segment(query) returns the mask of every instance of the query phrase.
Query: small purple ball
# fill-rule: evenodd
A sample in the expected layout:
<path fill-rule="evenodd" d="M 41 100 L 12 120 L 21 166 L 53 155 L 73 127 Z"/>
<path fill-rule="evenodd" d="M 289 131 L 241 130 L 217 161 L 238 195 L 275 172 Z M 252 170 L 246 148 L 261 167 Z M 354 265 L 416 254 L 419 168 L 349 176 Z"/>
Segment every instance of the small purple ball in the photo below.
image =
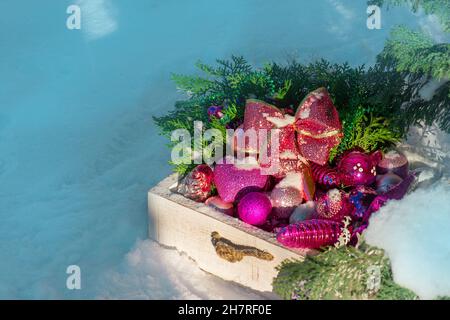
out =
<path fill-rule="evenodd" d="M 221 106 L 210 106 L 207 110 L 208 115 L 210 119 L 213 117 L 218 118 L 220 118 L 219 119 L 223 117 L 223 112 L 222 114 L 223 107 Z"/>
<path fill-rule="evenodd" d="M 252 225 L 260 225 L 264 224 L 272 209 L 271 201 L 265 194 L 258 192 L 250 192 L 243 197 L 240 201 L 238 205 L 238 214 L 241 219 L 245 222 Z"/>

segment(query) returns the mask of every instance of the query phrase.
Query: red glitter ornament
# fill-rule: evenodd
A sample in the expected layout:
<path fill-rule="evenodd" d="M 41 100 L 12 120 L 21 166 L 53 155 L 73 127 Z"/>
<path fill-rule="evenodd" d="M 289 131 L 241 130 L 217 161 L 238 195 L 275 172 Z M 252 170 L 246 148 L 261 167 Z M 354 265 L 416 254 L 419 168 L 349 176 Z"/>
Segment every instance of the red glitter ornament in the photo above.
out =
<path fill-rule="evenodd" d="M 309 160 L 322 165 L 328 161 L 330 150 L 340 142 L 342 127 L 339 120 L 338 114 L 325 88 L 320 88 L 309 94 L 305 99 L 294 117 L 272 105 L 263 101 L 252 99 L 247 100 L 244 117 L 244 122 L 241 130 L 235 134 L 234 142 L 239 137 L 246 140 L 244 146 L 234 148 L 249 154 L 259 154 L 259 161 L 262 168 L 277 168 L 269 174 L 281 179 L 290 171 L 298 171 L 298 164 L 305 163 Z M 271 138 L 273 134 L 277 134 L 279 138 L 279 149 L 272 152 Z M 256 136 L 256 140 L 251 145 L 248 136 Z M 266 135 L 261 135 L 265 131 Z"/>
<path fill-rule="evenodd" d="M 187 198 L 191 199 L 198 202 L 203 202 L 209 197 L 211 193 L 211 189 L 213 178 L 213 172 L 211 168 L 206 164 L 202 164 L 197 166 L 182 179 L 178 184 L 177 188 L 177 192 L 183 195 Z"/>
<path fill-rule="evenodd" d="M 340 221 L 346 216 L 350 215 L 354 208 L 349 199 L 349 197 L 344 191 L 336 189 L 330 189 L 326 194 L 319 196 L 316 202 L 316 210 L 319 218 Z"/>
<path fill-rule="evenodd" d="M 287 247 L 296 248 L 310 248 L 314 249 L 335 244 L 337 242 L 342 231 L 343 223 L 329 220 L 312 219 L 310 220 L 304 221 L 289 225 L 283 228 L 278 232 L 276 237 L 279 242 Z"/>
<path fill-rule="evenodd" d="M 262 168 L 267 169 L 271 168 L 273 171 L 269 173 L 277 178 L 284 178 L 288 172 L 297 171 L 302 171 L 305 167 L 310 165 L 300 154 L 297 147 L 294 127 L 292 125 L 281 129 L 274 129 L 268 134 L 266 153 L 259 155 L 259 162 Z M 278 150 L 275 150 L 276 154 L 272 154 L 271 136 L 274 130 L 278 133 L 279 145 Z"/>
<path fill-rule="evenodd" d="M 307 159 L 320 165 L 326 164 L 329 158 L 329 153 L 331 149 L 340 143 L 342 135 L 342 126 L 340 122 L 338 113 L 326 89 L 320 88 L 309 94 L 303 101 L 297 111 L 295 118 L 296 120 L 295 125 L 297 132 L 297 139 L 300 154 Z"/>

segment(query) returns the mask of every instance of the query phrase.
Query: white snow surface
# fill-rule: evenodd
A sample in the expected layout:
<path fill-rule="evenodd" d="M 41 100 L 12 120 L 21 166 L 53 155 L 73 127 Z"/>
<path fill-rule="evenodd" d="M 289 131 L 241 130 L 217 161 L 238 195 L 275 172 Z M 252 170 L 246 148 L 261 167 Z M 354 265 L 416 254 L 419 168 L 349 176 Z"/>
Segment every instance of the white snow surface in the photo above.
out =
<path fill-rule="evenodd" d="M 268 60 L 283 62 L 294 57 L 306 62 L 321 57 L 337 62 L 349 61 L 353 65 L 373 63 L 393 25 L 404 23 L 412 27 L 421 27 L 406 8 L 395 8 L 383 14 L 383 29 L 367 30 L 365 1 L 349 1 L 201 0 L 136 0 L 130 1 L 104 0 L 52 1 L 2 0 L 0 5 L 0 182 L 0 298 L 46 299 L 103 298 L 107 299 L 124 298 L 155 299 L 260 298 L 260 294 L 221 280 L 200 270 L 190 259 L 147 240 L 146 191 L 170 172 L 168 161 L 170 154 L 152 121 L 152 115 L 165 114 L 180 97 L 170 79 L 170 72 L 185 74 L 194 72 L 194 63 L 199 59 L 208 63 L 240 53 L 258 67 Z M 66 285 L 66 267 L 74 264 L 81 267 L 81 290 L 67 290 Z M 66 29 L 67 7 L 73 4 L 81 5 L 81 30 Z M 430 250 L 429 255 L 443 254 L 436 250 Z M 422 214 L 432 215 L 427 207 Z M 407 272 L 416 274 L 411 265 Z M 437 241 L 437 247 L 446 242 Z"/>
<path fill-rule="evenodd" d="M 417 190 L 400 201 L 391 201 L 372 217 L 368 228 L 365 234 L 365 238 L 369 244 L 383 248 L 391 261 L 395 281 L 399 284 L 414 291 L 423 299 L 433 299 L 442 296 L 450 296 L 450 243 L 449 239 L 450 231 L 450 185 L 448 181 L 444 181 L 428 189 Z"/>

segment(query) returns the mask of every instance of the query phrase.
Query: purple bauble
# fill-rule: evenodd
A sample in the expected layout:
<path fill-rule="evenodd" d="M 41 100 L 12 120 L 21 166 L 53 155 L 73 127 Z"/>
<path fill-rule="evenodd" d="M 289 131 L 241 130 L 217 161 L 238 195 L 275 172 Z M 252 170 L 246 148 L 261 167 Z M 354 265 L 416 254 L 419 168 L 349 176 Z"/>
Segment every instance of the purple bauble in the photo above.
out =
<path fill-rule="evenodd" d="M 377 176 L 376 183 L 377 188 L 376 190 L 378 194 L 383 194 L 387 192 L 396 186 L 400 184 L 403 180 L 401 177 L 395 174 L 391 173 L 387 173 L 387 174 Z"/>
<path fill-rule="evenodd" d="M 374 183 L 376 178 L 376 166 L 381 156 L 379 152 L 376 152 L 372 154 L 368 154 L 360 151 L 355 150 L 347 153 L 341 158 L 338 164 L 338 169 L 341 179 L 341 181 L 344 185 L 349 186 L 366 185 L 366 186 L 370 185 Z"/>
<path fill-rule="evenodd" d="M 238 213 L 240 218 L 245 222 L 252 225 L 261 225 L 265 223 L 272 209 L 271 201 L 264 193 L 256 192 L 250 192 L 243 197 L 240 201 L 238 205 Z"/>
<path fill-rule="evenodd" d="M 222 114 L 223 108 L 222 106 L 210 106 L 207 110 L 208 115 L 210 119 L 213 117 L 220 119 L 223 117 L 223 112 Z"/>
<path fill-rule="evenodd" d="M 405 155 L 400 152 L 396 150 L 391 150 L 385 154 L 377 166 L 377 173 L 380 174 L 393 173 L 402 178 L 403 179 L 407 177 L 409 170 L 409 165 L 408 160 Z"/>
<path fill-rule="evenodd" d="M 321 219 L 340 221 L 346 216 L 350 215 L 353 210 L 353 206 L 350 201 L 348 195 L 344 191 L 337 189 L 331 189 L 326 193 L 318 197 L 316 203 L 316 209 L 318 217 Z"/>

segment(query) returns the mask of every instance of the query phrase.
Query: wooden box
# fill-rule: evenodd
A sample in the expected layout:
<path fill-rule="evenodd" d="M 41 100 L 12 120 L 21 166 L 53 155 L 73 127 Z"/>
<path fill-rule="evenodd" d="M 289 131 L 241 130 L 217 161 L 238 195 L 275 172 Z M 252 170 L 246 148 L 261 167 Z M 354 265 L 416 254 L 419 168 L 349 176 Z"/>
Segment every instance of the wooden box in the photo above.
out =
<path fill-rule="evenodd" d="M 276 268 L 283 260 L 291 258 L 303 260 L 308 251 L 304 250 L 288 249 L 277 242 L 273 234 L 249 225 L 237 219 L 224 214 L 201 203 L 197 203 L 169 190 L 177 181 L 177 175 L 172 175 L 162 181 L 148 192 L 149 232 L 149 236 L 163 245 L 176 248 L 179 252 L 184 252 L 196 262 L 200 268 L 221 278 L 238 283 L 259 291 L 272 291 L 272 282 L 277 273 Z"/>

